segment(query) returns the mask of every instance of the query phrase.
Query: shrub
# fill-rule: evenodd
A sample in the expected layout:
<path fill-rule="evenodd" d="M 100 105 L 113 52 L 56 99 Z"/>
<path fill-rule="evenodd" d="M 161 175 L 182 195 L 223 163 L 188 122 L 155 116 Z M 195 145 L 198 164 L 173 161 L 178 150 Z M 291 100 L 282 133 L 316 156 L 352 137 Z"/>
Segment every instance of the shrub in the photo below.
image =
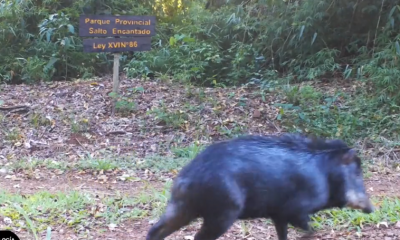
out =
<path fill-rule="evenodd" d="M 375 84 L 376 94 L 381 101 L 394 101 L 399 102 L 398 57 L 400 53 L 399 34 L 400 7 L 396 0 L 346 0 L 324 1 L 304 0 L 290 1 L 272 0 L 228 1 L 210 0 L 209 3 L 190 0 L 136 1 L 126 0 L 81 0 L 73 1 L 65 0 L 32 1 L 9 0 L 0 2 L 0 26 L 2 30 L 0 38 L 1 49 L 0 70 L 0 81 L 19 81 L 30 82 L 90 76 L 110 72 L 112 65 L 112 59 L 108 53 L 82 53 L 82 39 L 77 35 L 79 14 L 157 15 L 157 34 L 152 38 L 153 48 L 150 52 L 123 53 L 121 67 L 131 77 L 168 74 L 179 80 L 191 81 L 197 84 L 216 85 L 233 85 L 251 82 L 260 82 L 266 85 L 280 78 L 288 79 L 292 81 L 301 81 L 335 77 L 369 79 Z M 205 9 L 205 4 L 211 8 Z"/>

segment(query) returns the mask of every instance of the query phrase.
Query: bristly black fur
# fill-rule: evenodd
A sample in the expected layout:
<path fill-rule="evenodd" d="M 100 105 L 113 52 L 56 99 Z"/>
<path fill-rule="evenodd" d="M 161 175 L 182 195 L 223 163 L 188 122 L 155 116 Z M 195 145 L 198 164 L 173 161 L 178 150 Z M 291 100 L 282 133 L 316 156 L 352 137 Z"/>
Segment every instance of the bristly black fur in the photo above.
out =
<path fill-rule="evenodd" d="M 254 142 L 254 145 L 260 146 L 260 144 L 266 148 L 274 147 L 278 147 L 285 148 L 289 150 L 294 151 L 307 152 L 313 154 L 332 154 L 341 156 L 347 152 L 351 149 L 345 142 L 339 139 L 330 139 L 322 138 L 314 136 L 308 137 L 304 135 L 298 134 L 294 134 L 286 133 L 281 135 L 244 135 L 237 138 L 232 139 L 220 142 L 222 144 L 227 143 L 232 141 L 240 143 L 241 142 Z M 358 156 L 354 156 L 353 161 L 355 161 L 358 166 L 361 167 L 361 160 Z"/>
<path fill-rule="evenodd" d="M 346 143 L 339 139 L 327 139 L 314 136 L 310 137 L 307 137 L 303 135 L 295 134 L 284 134 L 279 137 L 280 141 L 290 146 L 297 147 L 295 148 L 304 147 L 310 151 L 334 151 L 338 150 L 342 151 L 345 150 L 349 150 L 350 148 Z"/>
<path fill-rule="evenodd" d="M 239 137 L 238 140 L 254 140 L 259 142 L 272 143 L 276 145 L 280 145 L 286 148 L 304 151 L 313 152 L 334 152 L 338 151 L 342 152 L 351 149 L 346 143 L 339 139 L 328 139 L 316 137 L 309 137 L 299 134 L 292 134 L 286 133 L 279 136 L 267 135 L 247 135 Z"/>
<path fill-rule="evenodd" d="M 283 134 L 277 139 L 292 149 L 302 147 L 306 150 L 312 152 L 330 152 L 334 153 L 336 152 L 341 154 L 346 152 L 352 149 L 346 143 L 339 139 L 328 139 L 316 137 L 317 136 L 308 137 L 298 134 Z M 357 155 L 353 159 L 360 168 L 361 166 L 361 160 Z"/>

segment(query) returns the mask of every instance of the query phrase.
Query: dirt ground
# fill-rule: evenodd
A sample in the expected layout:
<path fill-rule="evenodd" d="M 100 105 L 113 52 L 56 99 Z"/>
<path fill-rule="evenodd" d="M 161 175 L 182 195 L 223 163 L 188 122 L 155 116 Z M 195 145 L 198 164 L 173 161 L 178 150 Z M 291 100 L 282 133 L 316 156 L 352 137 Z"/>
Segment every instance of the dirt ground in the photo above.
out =
<path fill-rule="evenodd" d="M 100 183 L 90 174 L 67 173 L 48 179 L 31 179 L 21 176 L 14 179 L 10 179 L 0 178 L 0 185 L 3 189 L 13 193 L 26 194 L 31 194 L 41 190 L 52 192 L 76 190 L 82 192 L 89 192 L 97 195 L 112 195 L 119 191 L 132 196 L 148 187 L 141 182 L 125 182 L 117 181 L 117 176 L 110 176 L 108 183 Z M 137 221 L 130 221 L 124 222 L 113 230 L 107 229 L 91 229 L 85 238 L 80 237 L 66 227 L 58 226 L 52 230 L 52 239 L 139 239 L 145 239 L 147 232 L 151 226 L 152 219 Z M 312 239 L 316 240 L 345 239 L 386 240 L 391 240 L 400 239 L 400 221 L 396 224 L 387 226 L 384 224 L 377 226 L 369 226 L 363 229 L 361 235 L 357 234 L 354 230 L 350 231 L 330 231 L 326 230 L 316 232 Z M 241 221 L 237 221 L 228 232 L 223 235 L 220 239 L 251 240 L 276 239 L 275 230 L 271 224 L 266 225 L 262 220 L 258 220 L 244 221 L 248 224 L 245 233 L 241 225 Z M 383 196 L 400 197 L 400 174 L 389 174 L 385 176 L 375 174 L 365 181 L 369 194 L 376 196 Z M 188 240 L 193 239 L 194 234 L 200 228 L 200 222 L 198 221 L 184 228 L 167 238 L 171 240 Z M 289 239 L 301 239 L 301 234 L 290 228 Z M 17 234 L 24 239 L 33 239 L 31 235 L 25 232 L 22 232 Z M 161 189 L 163 185 L 158 182 L 152 182 L 151 185 L 157 189 Z"/>
<path fill-rule="evenodd" d="M 244 129 L 249 133 L 280 133 L 283 128 L 274 120 L 278 110 L 272 104 L 278 100 L 272 93 L 268 93 L 263 101 L 260 96 L 253 95 L 251 89 L 239 88 L 222 90 L 206 89 L 202 92 L 194 89 L 158 82 L 123 79 L 120 85 L 124 96 L 129 99 L 133 98 L 138 106 L 135 110 L 111 116 L 111 99 L 107 96 L 112 88 L 109 79 L 99 79 L 95 81 L 84 82 L 43 84 L 39 86 L 31 86 L 23 85 L 2 87 L 1 98 L 4 103 L 0 109 L 2 115 L 0 127 L 6 131 L 0 132 L 0 168 L 19 159 L 47 158 L 70 163 L 77 161 L 88 152 L 94 157 L 99 156 L 105 152 L 116 154 L 120 156 L 134 152 L 139 158 L 153 153 L 169 155 L 172 146 L 186 146 L 196 140 L 201 144 L 226 137 L 226 130 Z M 102 195 L 114 196 L 117 191 L 129 196 L 145 191 L 150 186 L 160 190 L 164 184 L 156 179 L 149 178 L 144 181 L 120 181 L 118 177 L 124 172 L 111 172 L 106 174 L 107 181 L 90 172 L 46 170 L 41 168 L 33 171 L 15 171 L 11 178 L 0 172 L 0 188 L 9 192 L 21 194 L 30 194 L 43 190 L 51 192 L 64 192 L 74 190 Z M 104 226 L 86 229 L 86 236 L 76 233 L 65 225 L 52 226 L 52 239 L 117 239 L 144 240 L 154 218 L 137 221 L 127 221 L 111 228 Z M 397 224 L 370 226 L 364 228 L 361 235 L 352 230 L 333 231 L 328 229 L 316 232 L 312 239 L 317 240 L 338 239 L 389 240 L 400 240 L 400 218 Z M 277 239 L 273 226 L 259 219 L 250 221 L 238 221 L 220 239 L 231 240 L 252 240 Z M 400 197 L 400 174 L 395 171 L 374 173 L 365 181 L 368 192 L 374 196 Z M 199 227 L 200 222 L 196 222 L 175 233 L 166 239 L 191 240 Z M 22 240 L 34 239 L 31 233 L 16 231 Z M 290 228 L 289 240 L 300 239 L 301 234 Z M 356 85 L 340 87 L 355 92 Z M 152 108 L 157 116 L 146 114 Z M 165 118 L 165 114 L 173 115 L 176 119 Z M 45 239 L 45 233 L 40 233 L 40 239 Z M 160 102 L 166 104 L 161 107 Z"/>

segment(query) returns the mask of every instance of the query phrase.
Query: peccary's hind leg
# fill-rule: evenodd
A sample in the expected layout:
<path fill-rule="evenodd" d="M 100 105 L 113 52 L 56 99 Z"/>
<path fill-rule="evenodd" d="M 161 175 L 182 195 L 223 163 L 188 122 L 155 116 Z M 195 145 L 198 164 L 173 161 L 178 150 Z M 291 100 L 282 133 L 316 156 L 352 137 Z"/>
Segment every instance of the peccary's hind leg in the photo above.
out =
<path fill-rule="evenodd" d="M 284 220 L 280 219 L 272 219 L 275 227 L 276 233 L 277 231 L 278 240 L 287 240 L 288 230 L 288 222 Z"/>
<path fill-rule="evenodd" d="M 154 225 L 152 226 L 147 235 L 146 240 L 162 240 L 174 232 L 178 230 L 182 227 L 190 223 L 195 217 L 194 215 L 184 209 L 182 205 L 172 202 L 167 205 L 166 211 L 159 221 Z"/>
<path fill-rule="evenodd" d="M 239 215 L 239 209 L 234 209 L 236 210 L 228 210 L 215 216 L 204 217 L 204 221 L 202 226 L 200 230 L 195 234 L 194 240 L 215 240 L 217 239 L 227 231 L 233 224 L 237 219 Z"/>

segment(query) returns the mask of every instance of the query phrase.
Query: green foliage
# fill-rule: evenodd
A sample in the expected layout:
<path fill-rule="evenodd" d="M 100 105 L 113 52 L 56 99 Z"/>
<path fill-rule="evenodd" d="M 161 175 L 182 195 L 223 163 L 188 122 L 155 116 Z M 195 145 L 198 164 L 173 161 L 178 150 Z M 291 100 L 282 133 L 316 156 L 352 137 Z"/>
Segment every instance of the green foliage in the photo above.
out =
<path fill-rule="evenodd" d="M 142 54 L 143 58 L 139 61 L 135 60 L 128 63 L 125 69 L 129 75 L 134 77 L 156 72 L 149 70 L 154 69 L 158 72 L 164 72 L 185 77 L 189 80 L 193 78 L 199 81 L 204 78 L 208 77 L 205 70 L 209 68 L 213 68 L 220 63 L 221 57 L 217 54 L 218 50 L 217 46 L 206 43 L 196 43 L 195 39 L 187 36 L 183 34 L 179 35 L 170 36 L 168 45 L 154 52 L 155 55 L 147 54 Z"/>
<path fill-rule="evenodd" d="M 127 0 L 79 0 L 75 1 L 65 0 L 60 1 L 50 0 L 43 1 L 33 0 L 29 1 L 13 0 L 9 0 L 0 2 L 0 43 L 0 53 L 2 57 L 0 61 L 0 82 L 30 82 L 60 80 L 80 77 L 84 78 L 109 72 L 112 68 L 112 55 L 105 53 L 83 53 L 82 38 L 78 36 L 79 16 L 83 14 L 109 14 L 132 15 L 157 15 L 163 5 L 155 5 L 155 1 L 140 2 Z M 125 54 L 122 59 L 124 64 Z"/>
<path fill-rule="evenodd" d="M 7 81 L 15 81 L 34 82 L 40 80 L 48 80 L 69 78 L 69 75 L 75 77 L 88 72 L 91 66 L 86 66 L 89 68 L 83 68 L 81 64 L 90 62 L 91 56 L 75 50 L 81 46 L 81 41 L 76 35 L 76 29 L 77 25 L 70 20 L 69 15 L 74 15 L 78 16 L 77 8 L 64 8 L 62 12 L 57 12 L 61 7 L 58 1 L 48 1 L 41 3 L 34 1 L 3 1 L 0 5 L 0 26 L 3 30 L 0 35 L 0 43 L 2 46 L 0 52 L 3 57 L 0 61 L 0 80 Z"/>
<path fill-rule="evenodd" d="M 171 149 L 171 150 L 177 158 L 185 158 L 190 160 L 195 158 L 197 154 L 204 150 L 205 146 L 200 145 L 195 143 L 194 143 L 189 146 L 185 147 L 175 147 Z"/>
<path fill-rule="evenodd" d="M 138 77 L 155 75 L 162 76 L 171 75 L 175 79 L 216 86 L 222 86 L 252 82 L 269 85 L 271 81 L 283 77 L 292 81 L 314 80 L 323 77 L 337 77 L 367 79 L 372 80 L 376 90 L 375 95 L 383 102 L 393 101 L 400 103 L 398 57 L 400 50 L 399 36 L 400 7 L 396 0 L 359 0 L 320 1 L 309 0 L 299 1 L 262 0 L 240 1 L 208 1 L 209 9 L 205 9 L 206 1 L 201 2 L 189 0 L 136 1 L 124 0 L 31 1 L 9 0 L 0 2 L 0 39 L 2 60 L 0 58 L 0 81 L 14 81 L 35 82 L 39 80 L 47 81 L 78 77 L 88 77 L 110 72 L 112 65 L 110 54 L 102 53 L 87 54 L 82 52 L 82 40 L 78 35 L 78 17 L 83 14 L 157 15 L 157 34 L 153 38 L 153 47 L 152 51 L 130 54 L 124 53 L 122 57 L 122 67 L 129 77 Z"/>
<path fill-rule="evenodd" d="M 399 102 L 397 57 L 400 53 L 399 34 L 400 7 L 396 1 L 355 0 L 321 1 L 306 0 L 302 1 L 291 1 L 253 0 L 244 5 L 236 2 L 231 4 L 222 4 L 218 1 L 213 5 L 218 7 L 214 11 L 205 10 L 202 4 L 194 3 L 188 6 L 187 14 L 177 13 L 173 21 L 160 23 L 157 43 L 150 52 L 141 53 L 124 67 L 130 77 L 161 73 L 168 73 L 181 80 L 190 80 L 200 84 L 225 85 L 245 83 L 253 81 L 267 83 L 281 76 L 287 76 L 287 79 L 297 81 L 312 80 L 324 77 L 335 77 L 371 79 L 381 100 L 392 99 Z"/>
<path fill-rule="evenodd" d="M 174 111 L 169 110 L 167 106 L 162 102 L 160 104 L 160 108 L 154 108 L 148 111 L 147 114 L 152 115 L 153 115 L 155 119 L 159 120 L 159 124 L 174 128 L 184 128 L 184 124 L 188 119 L 189 118 L 188 114 L 183 111 L 180 110 Z"/>
<path fill-rule="evenodd" d="M 318 90 L 311 86 L 295 86 L 284 88 L 288 103 L 284 104 L 275 104 L 281 108 L 277 118 L 291 131 L 310 133 L 314 135 L 335 138 L 341 138 L 349 142 L 353 142 L 358 139 L 364 138 L 375 139 L 379 136 L 386 137 L 390 139 L 396 139 L 400 133 L 400 123 L 398 120 L 398 106 L 393 104 L 383 104 L 373 98 L 368 98 L 368 93 L 365 91 L 360 91 L 350 95 L 350 94 L 338 90 L 332 93 L 324 92 Z"/>
<path fill-rule="evenodd" d="M 115 103 L 115 109 L 120 112 L 124 114 L 124 113 L 128 113 L 134 111 L 136 108 L 136 103 L 130 100 L 128 97 L 124 96 L 118 96 L 118 94 L 117 94 L 113 92 L 109 93 L 109 96 L 114 99 Z M 134 89 L 134 93 L 135 92 L 140 90 Z"/>

